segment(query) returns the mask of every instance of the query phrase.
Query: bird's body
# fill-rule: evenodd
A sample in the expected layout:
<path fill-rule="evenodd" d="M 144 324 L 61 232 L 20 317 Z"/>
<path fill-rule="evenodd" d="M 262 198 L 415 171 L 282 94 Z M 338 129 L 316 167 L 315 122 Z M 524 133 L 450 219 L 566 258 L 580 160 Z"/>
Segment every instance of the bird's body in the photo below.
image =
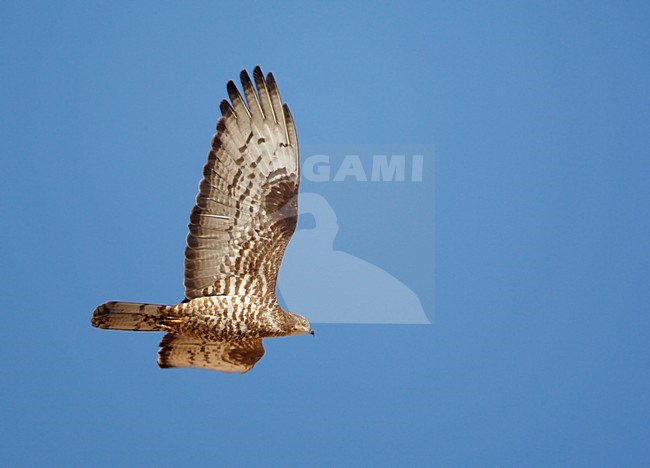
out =
<path fill-rule="evenodd" d="M 256 338 L 269 338 L 294 334 L 293 323 L 286 318 L 293 318 L 275 302 L 269 302 L 268 299 L 248 296 L 210 296 L 193 299 L 176 305 L 159 305 L 122 302 L 108 302 L 98 307 L 94 313 L 93 325 L 99 328 L 106 328 L 136 331 L 146 331 L 152 329 L 209 341 L 233 341 Z M 134 319 L 123 319 L 122 324 L 115 319 L 121 314 L 130 316 Z"/>
<path fill-rule="evenodd" d="M 264 76 L 257 66 L 254 70 L 255 87 L 245 71 L 240 74 L 246 102 L 232 82 L 227 85 L 230 102 L 222 101 L 220 107 L 223 116 L 218 122 L 194 208 L 191 213 L 185 258 L 185 300 L 177 305 L 159 305 L 122 302 L 106 302 L 93 311 L 93 327 L 139 331 L 167 331 L 160 345 L 158 362 L 161 367 L 195 367 L 232 372 L 247 372 L 264 354 L 261 339 L 314 332 L 304 317 L 284 310 L 279 306 L 275 293 L 276 279 L 284 251 L 296 227 L 299 177 L 299 160 L 295 127 L 287 106 L 282 104 L 273 75 Z"/>

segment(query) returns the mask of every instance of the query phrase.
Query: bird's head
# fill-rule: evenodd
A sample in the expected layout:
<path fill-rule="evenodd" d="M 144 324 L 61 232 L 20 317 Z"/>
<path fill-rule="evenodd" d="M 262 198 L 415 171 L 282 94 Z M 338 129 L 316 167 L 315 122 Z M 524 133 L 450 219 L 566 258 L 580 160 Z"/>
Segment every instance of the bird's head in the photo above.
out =
<path fill-rule="evenodd" d="M 314 332 L 308 320 L 304 317 L 300 315 L 291 313 L 291 318 L 290 324 L 291 330 L 291 335 L 308 334 L 314 335 Z"/>

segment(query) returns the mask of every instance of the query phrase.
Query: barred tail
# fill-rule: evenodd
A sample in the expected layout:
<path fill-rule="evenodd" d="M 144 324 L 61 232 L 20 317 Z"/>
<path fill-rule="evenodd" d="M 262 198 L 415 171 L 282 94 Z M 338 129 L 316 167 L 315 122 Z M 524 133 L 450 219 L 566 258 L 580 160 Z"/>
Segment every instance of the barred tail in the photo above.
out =
<path fill-rule="evenodd" d="M 165 313 L 169 307 L 160 305 L 147 304 L 123 302 L 108 302 L 101 305 L 94 310 L 91 323 L 94 327 L 106 329 L 142 331 L 151 331 L 162 330 L 161 325 L 165 317 Z"/>

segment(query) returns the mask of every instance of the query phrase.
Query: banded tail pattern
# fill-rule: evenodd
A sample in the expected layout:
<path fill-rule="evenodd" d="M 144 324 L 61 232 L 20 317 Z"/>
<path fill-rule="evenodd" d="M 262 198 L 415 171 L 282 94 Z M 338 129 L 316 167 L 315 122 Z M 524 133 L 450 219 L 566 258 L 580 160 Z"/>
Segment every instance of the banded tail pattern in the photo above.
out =
<path fill-rule="evenodd" d="M 92 325 L 97 328 L 108 329 L 138 331 L 158 331 L 163 330 L 162 326 L 162 321 L 165 317 L 165 313 L 169 308 L 168 306 L 127 302 L 116 302 L 107 302 L 99 306 L 94 310 L 92 318 Z"/>

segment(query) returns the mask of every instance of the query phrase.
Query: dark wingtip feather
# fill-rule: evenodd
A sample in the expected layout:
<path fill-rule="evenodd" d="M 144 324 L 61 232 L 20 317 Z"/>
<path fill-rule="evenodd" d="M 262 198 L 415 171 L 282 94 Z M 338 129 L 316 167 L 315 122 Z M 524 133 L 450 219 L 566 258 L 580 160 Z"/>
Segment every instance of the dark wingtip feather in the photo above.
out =
<path fill-rule="evenodd" d="M 253 71 L 253 77 L 257 87 L 258 93 L 258 94 L 263 96 L 263 91 L 266 92 L 266 83 L 263 72 L 259 66 L 256 66 Z"/>
<path fill-rule="evenodd" d="M 281 104 L 281 100 L 279 90 L 273 74 L 269 72 L 266 77 L 266 82 L 267 88 L 271 94 L 274 94 L 280 104 Z"/>
<path fill-rule="evenodd" d="M 260 79 L 264 80 L 264 75 L 259 65 L 256 65 L 253 70 L 253 75 L 256 81 L 259 79 Z"/>
<path fill-rule="evenodd" d="M 287 128 L 290 138 L 290 144 L 294 146 L 298 147 L 297 133 L 294 120 L 289 107 L 285 102 L 282 106 L 283 107 L 284 117 L 287 124 Z"/>
<path fill-rule="evenodd" d="M 233 103 L 237 100 L 241 100 L 241 96 L 237 87 L 233 81 L 229 80 L 226 86 L 228 94 L 230 99 Z"/>
<path fill-rule="evenodd" d="M 264 114 L 266 115 L 268 113 L 272 116 L 275 123 L 279 122 L 276 115 L 269 94 L 269 90 L 263 73 L 260 67 L 256 66 L 253 71 L 253 75 Z"/>
<path fill-rule="evenodd" d="M 157 363 L 160 368 L 169 368 L 173 367 L 169 361 L 169 355 L 171 350 L 170 346 L 174 339 L 174 335 L 168 333 L 164 335 L 159 345 L 158 356 Z"/>
<path fill-rule="evenodd" d="M 222 132 L 226 130 L 226 127 L 225 122 L 223 117 L 220 117 L 217 122 L 216 127 L 217 132 Z"/>
<path fill-rule="evenodd" d="M 252 84 L 252 82 L 248 73 L 246 69 L 243 69 L 240 73 L 240 80 L 242 84 L 244 87 L 248 84 Z"/>
<path fill-rule="evenodd" d="M 231 80 L 229 80 L 226 85 L 226 86 L 228 93 L 229 94 L 233 92 L 238 93 L 237 87 L 236 87 L 235 83 Z"/>
<path fill-rule="evenodd" d="M 214 135 L 211 141 L 211 147 L 213 151 L 217 151 L 221 148 L 222 144 L 219 135 Z"/>
<path fill-rule="evenodd" d="M 247 70 L 242 70 L 240 74 L 240 79 L 243 89 L 245 90 L 249 87 L 253 88 L 252 87 L 252 82 Z"/>
<path fill-rule="evenodd" d="M 255 88 L 247 71 L 245 69 L 240 72 L 240 78 L 248 104 L 249 108 L 252 113 L 260 111 L 259 112 L 262 118 L 265 118 L 264 110 L 263 112 L 258 95 L 258 93 Z"/>
<path fill-rule="evenodd" d="M 225 117 L 232 115 L 236 117 L 234 110 L 228 101 L 224 99 L 220 102 L 219 107 L 222 114 Z"/>

